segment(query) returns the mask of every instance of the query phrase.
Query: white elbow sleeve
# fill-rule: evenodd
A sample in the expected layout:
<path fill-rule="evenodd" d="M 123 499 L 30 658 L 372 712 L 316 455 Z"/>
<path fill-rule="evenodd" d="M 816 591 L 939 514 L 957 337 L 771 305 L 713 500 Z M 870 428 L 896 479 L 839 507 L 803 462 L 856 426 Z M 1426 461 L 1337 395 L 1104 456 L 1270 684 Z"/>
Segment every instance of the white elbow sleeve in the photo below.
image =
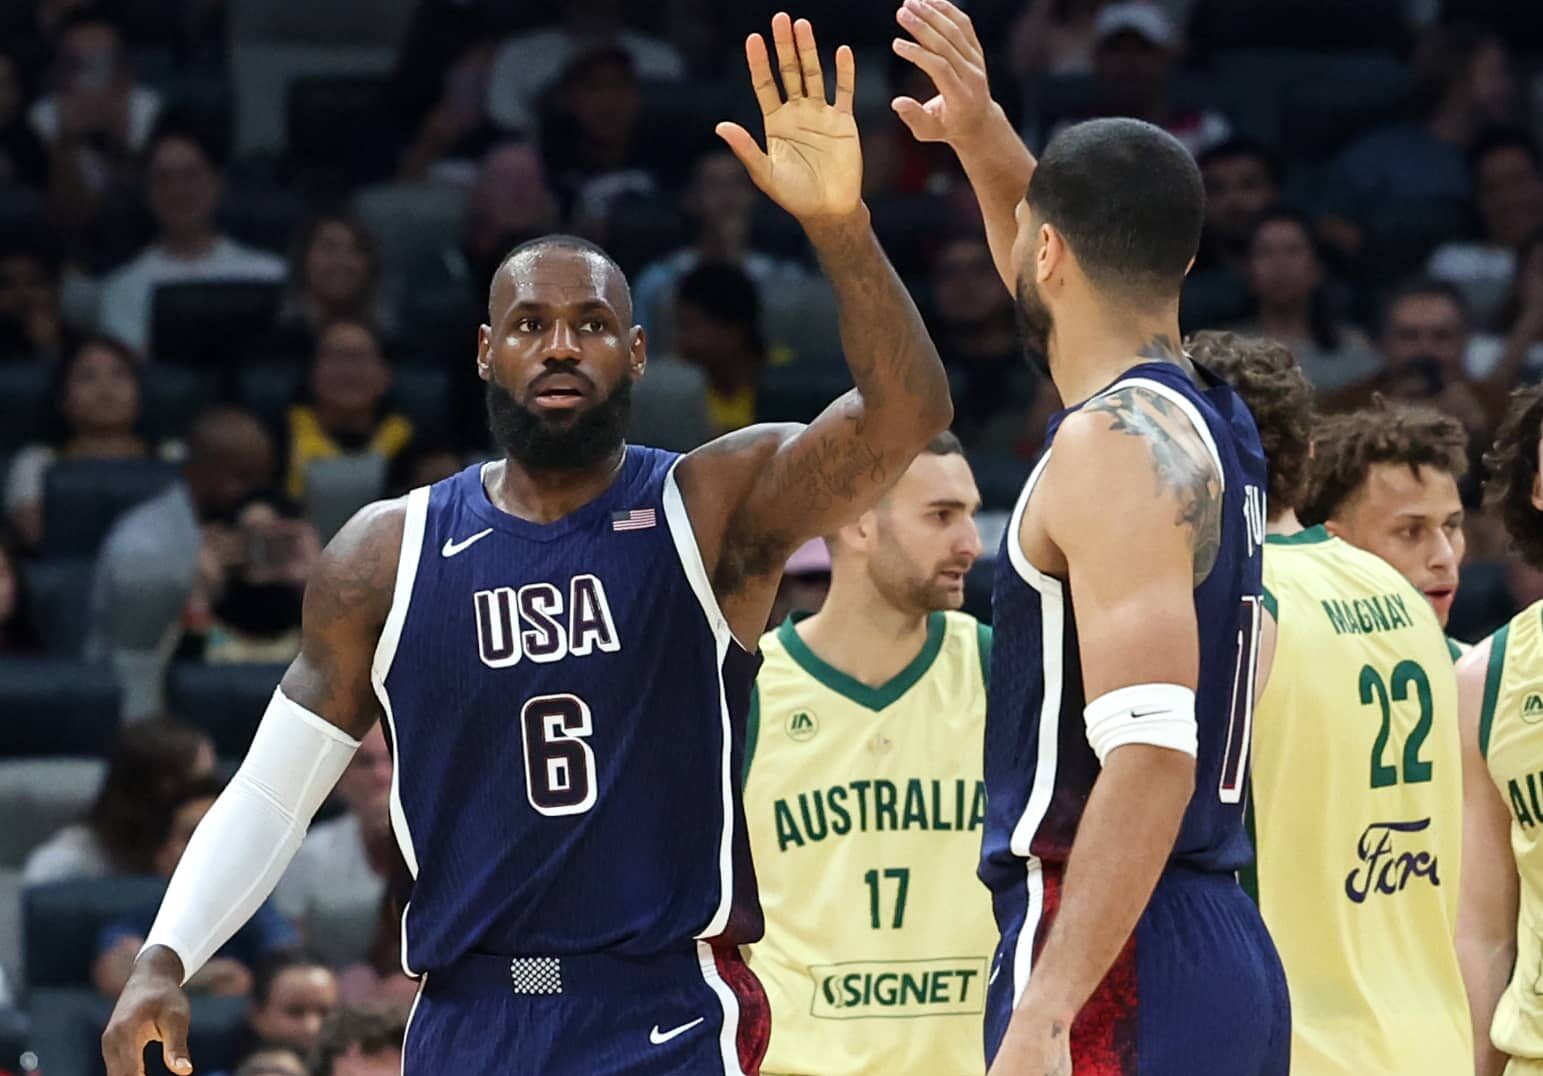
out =
<path fill-rule="evenodd" d="M 1198 741 L 1194 691 L 1181 685 L 1159 683 L 1130 686 L 1107 693 L 1089 703 L 1084 710 L 1085 726 L 1089 743 L 1101 763 L 1111 751 L 1120 746 L 1137 743 L 1173 749 L 1193 756 L 1197 755 Z"/>
<path fill-rule="evenodd" d="M 240 769 L 195 831 L 173 876 L 145 946 L 165 945 L 182 960 L 185 978 L 192 976 L 253 914 L 274 889 L 298 847 L 312 819 L 357 750 L 358 742 L 276 690 Z"/>

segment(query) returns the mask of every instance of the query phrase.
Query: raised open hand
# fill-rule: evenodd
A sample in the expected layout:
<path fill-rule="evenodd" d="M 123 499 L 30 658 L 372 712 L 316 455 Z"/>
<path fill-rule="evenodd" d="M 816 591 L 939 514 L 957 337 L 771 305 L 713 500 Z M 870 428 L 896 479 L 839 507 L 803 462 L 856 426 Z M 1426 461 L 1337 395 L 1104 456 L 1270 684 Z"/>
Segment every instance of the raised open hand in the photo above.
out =
<path fill-rule="evenodd" d="M 910 97 L 898 97 L 892 103 L 892 108 L 920 142 L 940 141 L 954 143 L 982 130 L 990 116 L 992 105 L 983 51 L 969 17 L 949 0 L 904 0 L 896 14 L 897 22 L 915 39 L 895 38 L 893 52 L 918 66 L 929 76 L 939 92 L 923 104 Z"/>
<path fill-rule="evenodd" d="M 856 210 L 860 199 L 862 172 L 861 151 L 852 107 L 856 69 L 851 49 L 843 45 L 836 52 L 836 85 L 834 105 L 827 101 L 825 85 L 811 24 L 803 18 L 794 23 L 786 13 L 777 13 L 771 23 L 783 90 L 780 94 L 772 73 L 767 47 L 761 35 L 752 33 L 746 41 L 747 64 L 765 125 L 767 147 L 764 153 L 744 127 L 727 121 L 717 125 L 716 132 L 743 163 L 755 185 L 803 223 L 844 216 Z"/>

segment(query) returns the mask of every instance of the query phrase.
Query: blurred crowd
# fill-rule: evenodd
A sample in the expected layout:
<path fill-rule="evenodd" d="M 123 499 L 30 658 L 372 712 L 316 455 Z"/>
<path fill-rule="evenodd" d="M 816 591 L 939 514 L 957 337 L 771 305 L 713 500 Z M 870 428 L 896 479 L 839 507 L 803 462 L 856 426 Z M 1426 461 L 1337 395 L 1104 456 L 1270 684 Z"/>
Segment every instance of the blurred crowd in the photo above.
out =
<path fill-rule="evenodd" d="M 42 1060 L 50 1076 L 94 1072 L 91 1043 L 70 1045 L 124 979 L 163 882 L 297 646 L 303 584 L 328 537 L 363 503 L 442 478 L 490 452 L 474 353 L 491 274 L 511 245 L 557 229 L 599 241 L 628 272 L 651 363 L 633 398 L 632 439 L 682 451 L 756 420 L 807 420 L 847 385 L 833 302 L 796 225 L 765 202 L 712 131 L 716 120 L 752 118 L 740 43 L 777 8 L 770 0 L 567 0 L 563 5 L 476 0 L 14 0 L 0 4 L 0 749 L 8 817 L 27 820 L 6 843 L 0 881 L 0 1073 Z M 1461 422 L 1476 462 L 1513 386 L 1543 376 L 1543 25 L 1531 0 L 1250 0 L 978 0 L 970 6 L 1002 102 L 1032 149 L 1070 121 L 1132 114 L 1168 128 L 1197 155 L 1208 192 L 1206 235 L 1183 298 L 1184 329 L 1232 328 L 1289 343 L 1329 412 L 1383 397 L 1431 404 Z M 373 733 L 267 909 L 193 982 L 223 1018 L 219 1059 L 243 1074 L 396 1072 L 379 1047 L 413 995 L 394 955 L 403 879 L 386 820 L 391 761 Z M 865 196 L 883 244 L 924 311 L 954 384 L 957 426 L 983 489 L 988 550 L 1060 401 L 1023 360 L 1009 295 L 998 285 L 973 199 L 947 148 L 915 142 L 889 107 L 892 96 L 931 97 L 925 77 L 889 51 L 895 27 L 884 5 L 828 5 L 816 15 L 822 42 L 856 48 Z M 1478 508 L 1476 468 L 1466 483 L 1468 552 L 1450 630 L 1477 639 L 1543 593 L 1543 579 L 1507 554 L 1499 527 Z M 971 578 L 969 611 L 989 619 L 989 554 Z M 806 552 L 790 586 L 829 567 Z"/>

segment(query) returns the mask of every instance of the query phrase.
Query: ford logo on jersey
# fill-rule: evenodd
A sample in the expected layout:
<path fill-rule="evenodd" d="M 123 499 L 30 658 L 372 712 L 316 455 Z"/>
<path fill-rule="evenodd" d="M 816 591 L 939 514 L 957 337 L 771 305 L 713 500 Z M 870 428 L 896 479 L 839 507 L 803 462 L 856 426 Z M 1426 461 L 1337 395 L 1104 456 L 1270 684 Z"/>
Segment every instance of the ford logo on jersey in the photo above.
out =
<path fill-rule="evenodd" d="M 1437 857 L 1427 850 L 1404 847 L 1411 841 L 1407 835 L 1422 832 L 1430 826 L 1430 818 L 1415 821 L 1373 823 L 1366 828 L 1357 844 L 1357 852 L 1361 865 L 1347 876 L 1345 886 L 1347 896 L 1356 903 L 1364 903 L 1372 893 L 1395 895 L 1416 879 L 1427 878 L 1433 886 L 1440 886 Z"/>

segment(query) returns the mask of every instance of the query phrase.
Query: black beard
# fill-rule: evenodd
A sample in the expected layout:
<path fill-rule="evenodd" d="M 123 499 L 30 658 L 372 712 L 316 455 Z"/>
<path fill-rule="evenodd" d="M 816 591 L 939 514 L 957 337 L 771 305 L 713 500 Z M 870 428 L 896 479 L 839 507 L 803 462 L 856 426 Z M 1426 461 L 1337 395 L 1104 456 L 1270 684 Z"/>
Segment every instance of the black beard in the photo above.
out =
<path fill-rule="evenodd" d="M 515 400 L 509 392 L 491 380 L 486 383 L 486 404 L 490 428 L 496 444 L 509 457 L 530 471 L 581 471 L 597 466 L 616 453 L 622 444 L 629 421 L 631 380 L 624 376 L 604 400 L 570 417 L 553 417 L 531 410 Z"/>
<path fill-rule="evenodd" d="M 1053 318 L 1050 311 L 1040 298 L 1034 286 L 1020 276 L 1014 308 L 1015 320 L 1022 348 L 1028 364 L 1046 379 L 1051 379 L 1051 370 L 1048 357 L 1048 342 L 1053 326 Z"/>

